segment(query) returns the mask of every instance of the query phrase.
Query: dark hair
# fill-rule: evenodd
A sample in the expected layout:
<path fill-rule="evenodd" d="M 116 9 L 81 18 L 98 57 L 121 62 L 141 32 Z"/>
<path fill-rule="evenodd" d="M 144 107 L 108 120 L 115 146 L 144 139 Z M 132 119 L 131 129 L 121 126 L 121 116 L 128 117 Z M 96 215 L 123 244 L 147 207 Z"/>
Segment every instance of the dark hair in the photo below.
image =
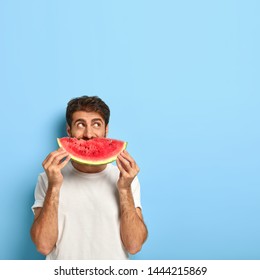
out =
<path fill-rule="evenodd" d="M 66 119 L 67 123 L 71 128 L 72 120 L 72 116 L 74 112 L 78 111 L 95 112 L 99 113 L 104 120 L 106 125 L 109 123 L 110 111 L 110 110 L 106 103 L 101 99 L 97 96 L 83 96 L 75 98 L 74 98 L 69 101 L 67 105 L 66 114 Z"/>

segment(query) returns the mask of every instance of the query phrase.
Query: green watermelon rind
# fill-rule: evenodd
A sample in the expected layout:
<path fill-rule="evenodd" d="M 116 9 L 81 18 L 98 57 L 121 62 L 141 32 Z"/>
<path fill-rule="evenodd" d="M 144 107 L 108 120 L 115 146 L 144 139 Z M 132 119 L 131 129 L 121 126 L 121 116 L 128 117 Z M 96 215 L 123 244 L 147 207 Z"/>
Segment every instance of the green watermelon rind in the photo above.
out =
<path fill-rule="evenodd" d="M 69 153 L 70 154 L 70 158 L 76 162 L 81 163 L 79 164 L 96 165 L 101 165 L 110 163 L 115 161 L 116 160 L 118 155 L 124 150 L 125 150 L 128 144 L 128 142 L 124 142 L 124 143 L 120 151 L 112 157 L 105 159 L 101 161 L 94 161 L 84 160 L 73 155 Z M 61 138 L 57 138 L 58 146 L 64 149 L 65 149 L 59 139 Z"/>

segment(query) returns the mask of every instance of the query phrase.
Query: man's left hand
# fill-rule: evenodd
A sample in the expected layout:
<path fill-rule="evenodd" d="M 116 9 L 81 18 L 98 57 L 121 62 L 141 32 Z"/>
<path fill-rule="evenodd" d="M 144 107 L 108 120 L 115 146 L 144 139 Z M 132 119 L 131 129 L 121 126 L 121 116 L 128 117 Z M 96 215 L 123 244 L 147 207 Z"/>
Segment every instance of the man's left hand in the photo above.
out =
<path fill-rule="evenodd" d="M 140 170 L 138 166 L 135 161 L 125 149 L 124 151 L 119 154 L 116 161 L 117 165 L 119 169 L 120 173 L 119 179 L 117 185 L 120 190 L 127 189 L 129 189 L 131 185 L 132 182 Z"/>

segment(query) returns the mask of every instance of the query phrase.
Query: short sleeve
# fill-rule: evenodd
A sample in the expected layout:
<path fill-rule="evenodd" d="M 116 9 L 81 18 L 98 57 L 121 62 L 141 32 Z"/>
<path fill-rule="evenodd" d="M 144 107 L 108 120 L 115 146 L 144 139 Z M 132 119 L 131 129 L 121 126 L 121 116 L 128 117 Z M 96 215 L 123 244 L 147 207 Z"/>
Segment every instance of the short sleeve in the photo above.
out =
<path fill-rule="evenodd" d="M 47 190 L 47 179 L 45 173 L 43 173 L 38 176 L 38 179 L 34 193 L 35 200 L 33 205 L 31 208 L 34 213 L 34 209 L 38 207 L 43 207 L 43 205 Z"/>
<path fill-rule="evenodd" d="M 131 185 L 131 187 L 133 196 L 135 207 L 136 208 L 138 207 L 142 209 L 141 204 L 140 186 L 140 185 L 139 181 L 137 177 L 136 176 Z"/>

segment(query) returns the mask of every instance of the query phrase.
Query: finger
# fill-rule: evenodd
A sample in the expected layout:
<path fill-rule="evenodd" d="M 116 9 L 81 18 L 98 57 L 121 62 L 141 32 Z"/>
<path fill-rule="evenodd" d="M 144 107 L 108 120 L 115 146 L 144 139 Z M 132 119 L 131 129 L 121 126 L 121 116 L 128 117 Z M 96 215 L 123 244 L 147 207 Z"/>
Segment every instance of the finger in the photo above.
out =
<path fill-rule="evenodd" d="M 42 165 L 45 169 L 49 167 L 52 161 L 53 161 L 54 153 L 55 153 L 57 152 L 53 152 L 49 154 L 45 159 L 42 164 Z"/>
<path fill-rule="evenodd" d="M 53 153 L 49 159 L 49 163 L 52 164 L 58 164 L 61 159 L 68 155 L 69 154 L 65 151 L 57 151 Z"/>
<path fill-rule="evenodd" d="M 126 152 L 126 149 L 124 152 L 120 154 L 121 156 L 129 162 L 131 167 L 138 173 L 140 169 L 139 168 L 135 161 L 129 154 L 129 153 Z"/>
<path fill-rule="evenodd" d="M 132 168 L 130 162 L 126 159 L 120 154 L 119 156 L 118 154 L 118 160 L 119 160 L 122 167 L 128 172 L 130 172 L 131 168 Z"/>
<path fill-rule="evenodd" d="M 66 151 L 65 153 L 61 153 L 55 156 L 55 157 L 52 163 L 54 164 L 58 164 L 57 165 L 61 163 L 63 159 L 69 155 Z"/>
<path fill-rule="evenodd" d="M 51 156 L 51 154 L 49 154 L 44 160 L 42 163 L 42 165 L 45 165 L 48 161 Z"/>
<path fill-rule="evenodd" d="M 69 154 L 64 160 L 64 162 L 63 160 L 60 164 L 60 165 L 61 170 L 64 166 L 65 168 L 65 166 L 69 161 L 71 158 Z"/>
<path fill-rule="evenodd" d="M 56 154 L 60 152 L 65 151 L 63 148 L 60 148 L 50 153 L 49 154 L 45 159 L 43 162 L 44 165 L 51 157 L 52 157 Z"/>
<path fill-rule="evenodd" d="M 129 161 L 132 167 L 135 167 L 136 166 L 136 162 L 135 161 L 125 149 L 120 155 L 124 158 Z"/>
<path fill-rule="evenodd" d="M 121 163 L 119 159 L 117 157 L 116 162 L 118 167 L 120 172 L 121 172 L 121 173 L 123 176 L 126 172 Z"/>
<path fill-rule="evenodd" d="M 133 158 L 134 157 L 131 157 L 129 153 L 125 150 L 123 152 L 123 156 L 127 156 L 129 161 L 130 161 L 130 162 L 132 166 L 137 172 L 137 174 L 140 170 L 140 169 L 136 162 Z"/>
<path fill-rule="evenodd" d="M 45 169 L 46 169 L 52 164 L 56 157 L 61 155 L 61 156 L 65 157 L 68 153 L 64 150 L 62 149 L 58 149 L 60 150 L 57 150 L 49 154 L 42 164 Z"/>

